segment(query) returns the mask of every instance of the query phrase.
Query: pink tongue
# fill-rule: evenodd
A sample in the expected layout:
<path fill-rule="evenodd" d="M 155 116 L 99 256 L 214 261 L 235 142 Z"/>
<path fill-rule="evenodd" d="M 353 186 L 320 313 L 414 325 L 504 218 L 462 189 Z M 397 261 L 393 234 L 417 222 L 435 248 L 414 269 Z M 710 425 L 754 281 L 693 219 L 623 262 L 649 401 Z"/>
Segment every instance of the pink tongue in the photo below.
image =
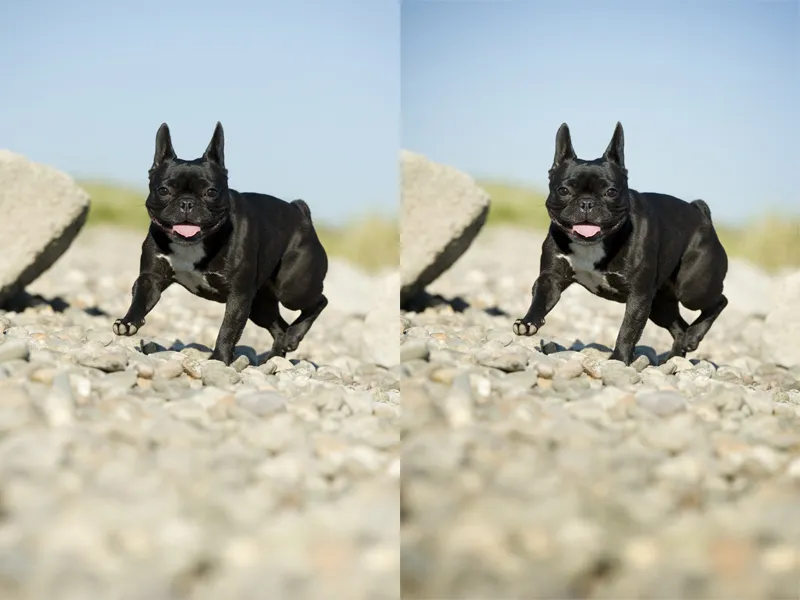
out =
<path fill-rule="evenodd" d="M 200 227 L 195 225 L 189 225 L 185 224 L 183 225 L 173 225 L 172 231 L 183 237 L 189 238 L 200 232 Z"/>
<path fill-rule="evenodd" d="M 587 224 L 581 225 L 574 225 L 572 231 L 583 237 L 589 238 L 600 232 L 600 227 L 595 225 Z"/>

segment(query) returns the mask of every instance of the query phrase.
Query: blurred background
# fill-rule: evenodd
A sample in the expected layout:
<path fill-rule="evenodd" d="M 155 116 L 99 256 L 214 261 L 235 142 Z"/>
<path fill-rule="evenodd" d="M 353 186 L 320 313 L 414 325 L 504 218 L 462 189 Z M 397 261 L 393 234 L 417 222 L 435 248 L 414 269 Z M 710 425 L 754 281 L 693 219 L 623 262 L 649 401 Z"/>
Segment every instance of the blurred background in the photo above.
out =
<path fill-rule="evenodd" d="M 402 146 L 472 174 L 493 198 L 488 222 L 545 228 L 548 221 L 543 205 L 558 126 L 568 121 L 578 157 L 599 158 L 609 142 L 616 121 L 623 122 L 631 187 L 643 191 L 659 191 L 687 199 L 704 198 L 709 204 L 728 251 L 771 268 L 800 264 L 800 198 L 791 177 L 800 167 L 799 93 L 800 19 L 797 1 L 736 0 L 727 2 L 653 1 L 554 2 L 538 1 L 434 2 L 409 0 L 403 3 L 401 14 Z"/>
<path fill-rule="evenodd" d="M 72 174 L 93 198 L 88 225 L 111 224 L 145 231 L 149 220 L 143 207 L 157 126 L 168 121 L 177 154 L 184 159 L 201 156 L 219 119 L 226 133 L 226 160 L 233 188 L 272 194 L 285 199 L 303 198 L 308 202 L 329 253 L 350 259 L 371 270 L 397 263 L 397 151 L 399 144 L 399 9 L 391 3 L 368 0 L 299 0 L 227 0 L 222 18 L 218 0 L 113 2 L 35 0 L 5 4 L 0 12 L 2 107 L 0 111 L 0 146 Z"/>

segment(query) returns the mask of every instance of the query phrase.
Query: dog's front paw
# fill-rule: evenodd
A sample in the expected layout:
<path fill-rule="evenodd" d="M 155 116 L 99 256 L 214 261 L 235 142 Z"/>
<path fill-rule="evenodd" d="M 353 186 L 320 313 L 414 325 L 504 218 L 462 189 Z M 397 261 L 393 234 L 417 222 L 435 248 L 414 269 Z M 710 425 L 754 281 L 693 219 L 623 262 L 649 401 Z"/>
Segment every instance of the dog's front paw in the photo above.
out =
<path fill-rule="evenodd" d="M 125 321 L 124 319 L 119 319 L 114 322 L 112 329 L 116 335 L 125 336 L 130 336 L 135 335 L 144 324 L 144 320 L 138 323 Z"/>
<path fill-rule="evenodd" d="M 523 336 L 530 336 L 536 334 L 539 329 L 544 325 L 544 321 L 538 324 L 527 321 L 523 318 L 515 321 L 513 325 L 513 331 L 516 335 Z"/>

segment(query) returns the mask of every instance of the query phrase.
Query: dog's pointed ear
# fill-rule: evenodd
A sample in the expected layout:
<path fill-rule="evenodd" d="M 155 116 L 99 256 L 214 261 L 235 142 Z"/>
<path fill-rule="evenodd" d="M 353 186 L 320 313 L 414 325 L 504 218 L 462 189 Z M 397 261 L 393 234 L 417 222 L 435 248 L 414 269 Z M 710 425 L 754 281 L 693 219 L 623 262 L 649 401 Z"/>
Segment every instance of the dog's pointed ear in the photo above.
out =
<path fill-rule="evenodd" d="M 166 160 L 177 158 L 172 144 L 170 132 L 168 125 L 166 123 L 162 123 L 157 132 L 156 139 L 154 161 L 151 170 L 157 167 Z"/>
<path fill-rule="evenodd" d="M 625 169 L 624 156 L 624 133 L 623 128 L 620 122 L 617 122 L 612 138 L 608 146 L 603 155 L 603 157 L 616 164 L 623 169 Z"/>
<path fill-rule="evenodd" d="M 570 132 L 567 123 L 562 123 L 558 130 L 556 137 L 556 146 L 553 164 L 550 170 L 551 172 L 566 160 L 576 158 L 576 155 L 572 145 Z"/>
<path fill-rule="evenodd" d="M 208 146 L 202 157 L 215 163 L 224 168 L 224 131 L 220 122 L 217 122 L 212 138 Z"/>

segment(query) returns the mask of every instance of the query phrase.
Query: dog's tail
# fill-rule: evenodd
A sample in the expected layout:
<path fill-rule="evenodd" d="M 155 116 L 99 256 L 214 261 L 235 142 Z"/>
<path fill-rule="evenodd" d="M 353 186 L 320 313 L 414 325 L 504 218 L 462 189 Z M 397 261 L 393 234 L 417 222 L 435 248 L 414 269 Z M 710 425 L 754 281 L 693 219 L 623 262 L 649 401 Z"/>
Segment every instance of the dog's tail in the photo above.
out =
<path fill-rule="evenodd" d="M 697 199 L 690 202 L 702 213 L 706 220 L 711 221 L 711 212 L 709 207 L 706 202 L 701 199 Z"/>
<path fill-rule="evenodd" d="M 311 221 L 311 212 L 310 208 L 305 201 L 301 199 L 297 199 L 289 202 L 299 210 L 306 220 Z"/>

